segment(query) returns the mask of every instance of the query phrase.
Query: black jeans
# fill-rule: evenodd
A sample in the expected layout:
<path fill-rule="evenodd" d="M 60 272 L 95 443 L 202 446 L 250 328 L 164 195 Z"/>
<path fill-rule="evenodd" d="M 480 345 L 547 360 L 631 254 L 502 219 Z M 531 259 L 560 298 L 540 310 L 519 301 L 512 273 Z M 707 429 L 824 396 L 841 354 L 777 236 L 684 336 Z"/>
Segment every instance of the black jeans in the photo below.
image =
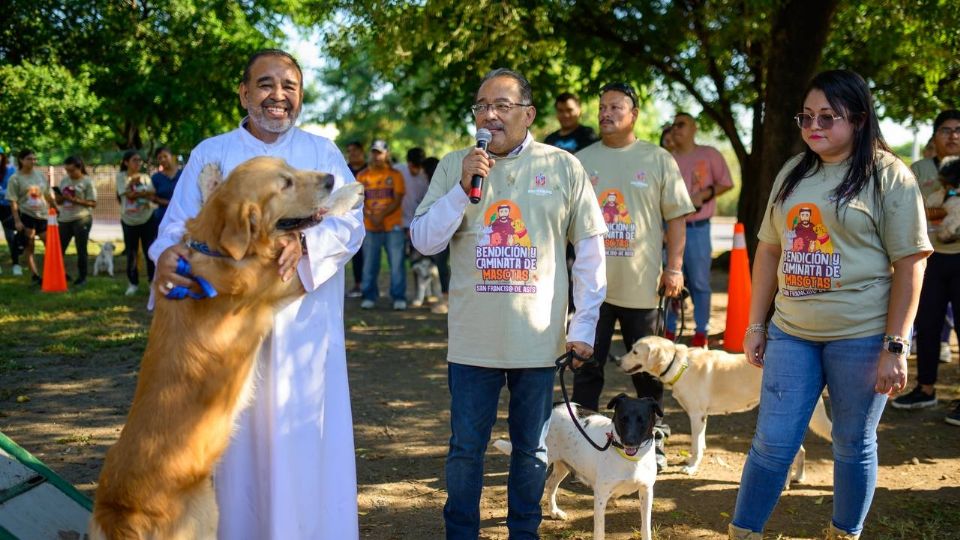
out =
<path fill-rule="evenodd" d="M 658 313 L 657 309 L 635 309 L 620 307 L 604 302 L 600 308 L 594 347 L 594 356 L 598 364 L 585 366 L 575 373 L 572 400 L 584 407 L 599 411 L 599 400 L 604 384 L 604 367 L 610 350 L 615 324 L 619 320 L 625 346 L 629 352 L 636 340 L 655 333 Z M 662 406 L 663 385 L 657 378 L 645 373 L 641 373 L 631 376 L 638 397 L 652 397 Z"/>
<path fill-rule="evenodd" d="M 953 304 L 954 321 L 960 321 L 960 283 L 960 254 L 949 255 L 935 252 L 928 258 L 916 318 L 916 336 L 918 375 L 918 384 L 931 385 L 936 383 L 939 364 L 940 338 L 948 302 Z"/>
<path fill-rule="evenodd" d="M 78 279 L 82 280 L 86 278 L 88 271 L 88 254 L 87 250 L 90 230 L 92 226 L 92 216 L 58 224 L 61 249 L 64 255 L 71 240 L 76 238 Z"/>
<path fill-rule="evenodd" d="M 11 206 L 7 205 L 0 205 L 0 222 L 2 222 L 3 233 L 11 255 L 12 265 L 19 265 L 19 256 L 23 249 L 22 240 L 22 235 L 17 234 Z"/>
<path fill-rule="evenodd" d="M 138 246 L 142 248 L 146 262 L 148 281 L 152 282 L 155 269 L 154 263 L 147 254 L 150 247 L 157 235 L 157 225 L 152 219 L 141 225 L 129 225 L 121 222 L 122 227 L 127 267 L 127 276 L 130 284 L 138 285 L 139 281 L 137 268 Z"/>

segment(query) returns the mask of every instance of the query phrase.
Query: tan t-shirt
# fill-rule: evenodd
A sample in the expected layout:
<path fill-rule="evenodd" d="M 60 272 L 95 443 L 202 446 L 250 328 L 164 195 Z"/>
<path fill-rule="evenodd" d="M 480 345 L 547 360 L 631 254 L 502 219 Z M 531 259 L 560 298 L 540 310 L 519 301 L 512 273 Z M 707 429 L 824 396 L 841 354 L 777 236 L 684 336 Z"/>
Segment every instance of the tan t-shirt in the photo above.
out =
<path fill-rule="evenodd" d="M 96 201 L 96 194 L 94 186 L 89 177 L 84 176 L 76 180 L 67 177 L 62 180 L 59 187 L 63 194 L 68 195 L 89 201 Z M 91 215 L 91 208 L 87 206 L 77 204 L 65 199 L 60 206 L 60 213 L 57 220 L 61 223 L 66 223 L 89 218 Z"/>
<path fill-rule="evenodd" d="M 117 192 L 121 199 L 121 222 L 128 225 L 141 225 L 148 222 L 152 217 L 155 206 L 147 197 L 131 198 L 124 196 L 129 187 L 132 183 L 136 192 L 153 192 L 154 188 L 148 174 L 138 173 L 128 176 L 126 172 L 118 172 L 116 179 L 116 186 Z"/>
<path fill-rule="evenodd" d="M 933 249 L 926 235 L 926 222 L 919 188 L 914 177 L 905 164 L 891 154 L 884 152 L 878 156 L 881 161 L 880 178 L 882 197 L 877 201 L 872 183 L 837 214 L 833 193 L 846 174 L 848 163 L 825 165 L 798 183 L 794 191 L 784 203 L 770 207 L 785 178 L 800 160 L 800 156 L 789 159 L 777 176 L 758 236 L 761 241 L 780 246 L 782 250 L 777 270 L 778 284 L 773 322 L 786 333 L 804 339 L 816 341 L 856 338 L 882 334 L 885 330 L 892 277 L 892 263 L 904 257 Z"/>
<path fill-rule="evenodd" d="M 919 188 L 924 199 L 934 192 L 941 188 L 939 180 L 938 168 L 933 158 L 926 158 L 913 163 L 910 167 L 916 177 Z M 955 254 L 960 253 L 960 242 L 943 243 L 936 237 L 936 233 L 940 226 L 942 220 L 930 221 L 928 223 L 929 239 L 935 251 L 944 254 Z"/>
<path fill-rule="evenodd" d="M 587 170 L 608 229 L 605 239 L 607 282 L 606 302 L 622 307 L 638 309 L 652 309 L 658 305 L 657 286 L 662 266 L 664 221 L 684 216 L 695 211 L 677 164 L 673 157 L 664 149 L 643 141 L 637 141 L 625 147 L 612 149 L 599 141 L 575 154 Z"/>
<path fill-rule="evenodd" d="M 13 174 L 8 182 L 7 199 L 18 203 L 18 212 L 39 219 L 46 220 L 48 216 L 48 203 L 44 196 L 49 190 L 48 184 L 42 173 L 36 169 L 27 174 L 20 171 Z"/>
<path fill-rule="evenodd" d="M 450 284 L 448 360 L 455 363 L 494 368 L 550 367 L 564 350 L 568 279 L 565 261 L 565 244 L 603 234 L 606 230 L 585 171 L 570 153 L 533 141 L 516 156 L 499 158 L 484 183 L 481 203 L 468 205 L 461 223 L 450 242 L 452 271 Z M 459 189 L 463 157 L 473 149 L 467 148 L 447 154 L 439 163 L 426 195 L 416 211 L 417 216 L 426 213 L 433 204 L 452 189 Z"/>

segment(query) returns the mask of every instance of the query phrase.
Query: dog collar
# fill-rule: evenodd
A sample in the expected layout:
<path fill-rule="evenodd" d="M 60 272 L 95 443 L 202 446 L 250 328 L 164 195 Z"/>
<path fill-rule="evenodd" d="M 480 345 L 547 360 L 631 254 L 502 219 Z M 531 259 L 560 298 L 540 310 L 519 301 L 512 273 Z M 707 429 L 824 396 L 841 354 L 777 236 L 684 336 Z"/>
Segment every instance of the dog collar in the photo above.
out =
<path fill-rule="evenodd" d="M 685 357 L 680 360 L 679 366 L 680 364 L 679 370 L 675 376 L 668 382 L 665 382 L 666 385 L 671 386 L 675 384 L 681 377 L 688 367 L 688 359 Z M 677 354 L 676 351 L 670 363 L 664 371 L 660 375 L 659 377 L 662 381 L 672 369 L 677 360 Z"/>
<path fill-rule="evenodd" d="M 172 300 L 179 300 L 188 297 L 195 299 L 203 299 L 216 297 L 218 293 L 212 285 L 202 277 L 193 275 L 190 264 L 185 258 L 179 257 L 176 270 L 176 274 L 189 278 L 196 282 L 200 286 L 202 293 L 194 293 L 189 287 L 179 286 L 174 287 L 167 292 L 165 297 Z"/>
<path fill-rule="evenodd" d="M 629 461 L 636 462 L 641 459 L 639 448 L 643 448 L 646 444 L 639 446 L 636 454 L 633 456 L 626 454 L 624 445 L 618 441 L 616 439 L 612 431 L 607 433 L 607 437 L 611 445 L 621 457 Z"/>
<path fill-rule="evenodd" d="M 187 247 L 193 250 L 208 256 L 217 257 L 226 257 L 226 255 L 212 249 L 205 242 L 189 239 L 185 243 Z"/>

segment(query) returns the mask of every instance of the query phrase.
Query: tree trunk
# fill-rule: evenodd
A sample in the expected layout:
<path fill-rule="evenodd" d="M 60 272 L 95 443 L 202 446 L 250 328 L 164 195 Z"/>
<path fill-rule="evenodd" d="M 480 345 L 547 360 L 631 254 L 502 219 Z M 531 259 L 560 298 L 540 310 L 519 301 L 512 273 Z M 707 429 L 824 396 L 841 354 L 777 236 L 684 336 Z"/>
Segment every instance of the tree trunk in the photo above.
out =
<path fill-rule="evenodd" d="M 738 209 L 738 218 L 745 226 L 747 244 L 751 260 L 756 248 L 756 238 L 776 175 L 788 158 L 802 150 L 799 132 L 793 117 L 800 110 L 806 87 L 817 71 L 830 28 L 830 24 L 839 4 L 838 0 L 791 0 L 775 14 L 765 65 L 766 81 L 763 99 L 764 116 L 760 133 L 754 132 L 751 153 L 745 163 L 741 163 L 742 185 Z"/>

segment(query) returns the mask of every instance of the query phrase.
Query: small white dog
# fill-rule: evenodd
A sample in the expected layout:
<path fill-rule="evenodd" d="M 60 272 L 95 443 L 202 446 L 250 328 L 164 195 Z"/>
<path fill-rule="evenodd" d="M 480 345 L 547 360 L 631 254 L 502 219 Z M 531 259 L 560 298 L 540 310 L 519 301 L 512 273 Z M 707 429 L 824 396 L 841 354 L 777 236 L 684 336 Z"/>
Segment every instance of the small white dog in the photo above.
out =
<path fill-rule="evenodd" d="M 101 271 L 105 271 L 109 276 L 114 277 L 114 265 L 113 256 L 115 249 L 113 242 L 107 241 L 101 247 L 100 251 L 95 260 L 93 271 L 93 275 L 96 276 Z"/>
<path fill-rule="evenodd" d="M 629 374 L 647 372 L 672 387 L 672 395 L 687 413 L 691 427 L 691 445 L 689 463 L 681 470 L 688 475 L 696 474 L 706 447 L 705 437 L 708 416 L 751 410 L 759 404 L 761 391 L 762 370 L 749 364 L 743 354 L 735 355 L 722 351 L 687 347 L 658 336 L 648 336 L 637 341 L 630 352 L 620 358 L 620 367 Z M 826 413 L 822 397 L 818 401 L 809 425 L 814 433 L 830 442 L 832 424 Z M 792 480 L 797 482 L 803 480 L 805 450 L 801 447 L 794 462 L 795 471 Z M 788 476 L 786 488 L 791 480 Z"/>
<path fill-rule="evenodd" d="M 412 307 L 419 307 L 432 298 L 435 300 L 442 296 L 442 292 L 439 271 L 436 264 L 429 257 L 421 256 L 421 258 L 415 261 L 411 266 L 416 285 L 416 294 L 411 304 Z"/>
<path fill-rule="evenodd" d="M 580 423 L 589 437 L 597 444 L 603 446 L 610 437 L 613 442 L 610 448 L 602 452 L 593 447 L 576 428 L 565 405 L 561 404 L 553 409 L 546 441 L 548 465 L 552 465 L 553 469 L 545 487 L 545 493 L 549 493 L 550 514 L 554 519 L 565 520 L 567 516 L 557 505 L 556 498 L 559 484 L 571 472 L 584 483 L 592 487 L 594 495 L 594 540 L 603 540 L 605 533 L 605 508 L 612 498 L 639 492 L 642 540 L 651 540 L 653 492 L 656 474 L 653 428 L 662 411 L 656 401 L 649 398 L 639 399 L 620 394 L 611 401 L 607 408 L 615 410 L 613 419 L 572 405 Z M 511 442 L 498 440 L 492 445 L 508 456 L 512 450 Z"/>

